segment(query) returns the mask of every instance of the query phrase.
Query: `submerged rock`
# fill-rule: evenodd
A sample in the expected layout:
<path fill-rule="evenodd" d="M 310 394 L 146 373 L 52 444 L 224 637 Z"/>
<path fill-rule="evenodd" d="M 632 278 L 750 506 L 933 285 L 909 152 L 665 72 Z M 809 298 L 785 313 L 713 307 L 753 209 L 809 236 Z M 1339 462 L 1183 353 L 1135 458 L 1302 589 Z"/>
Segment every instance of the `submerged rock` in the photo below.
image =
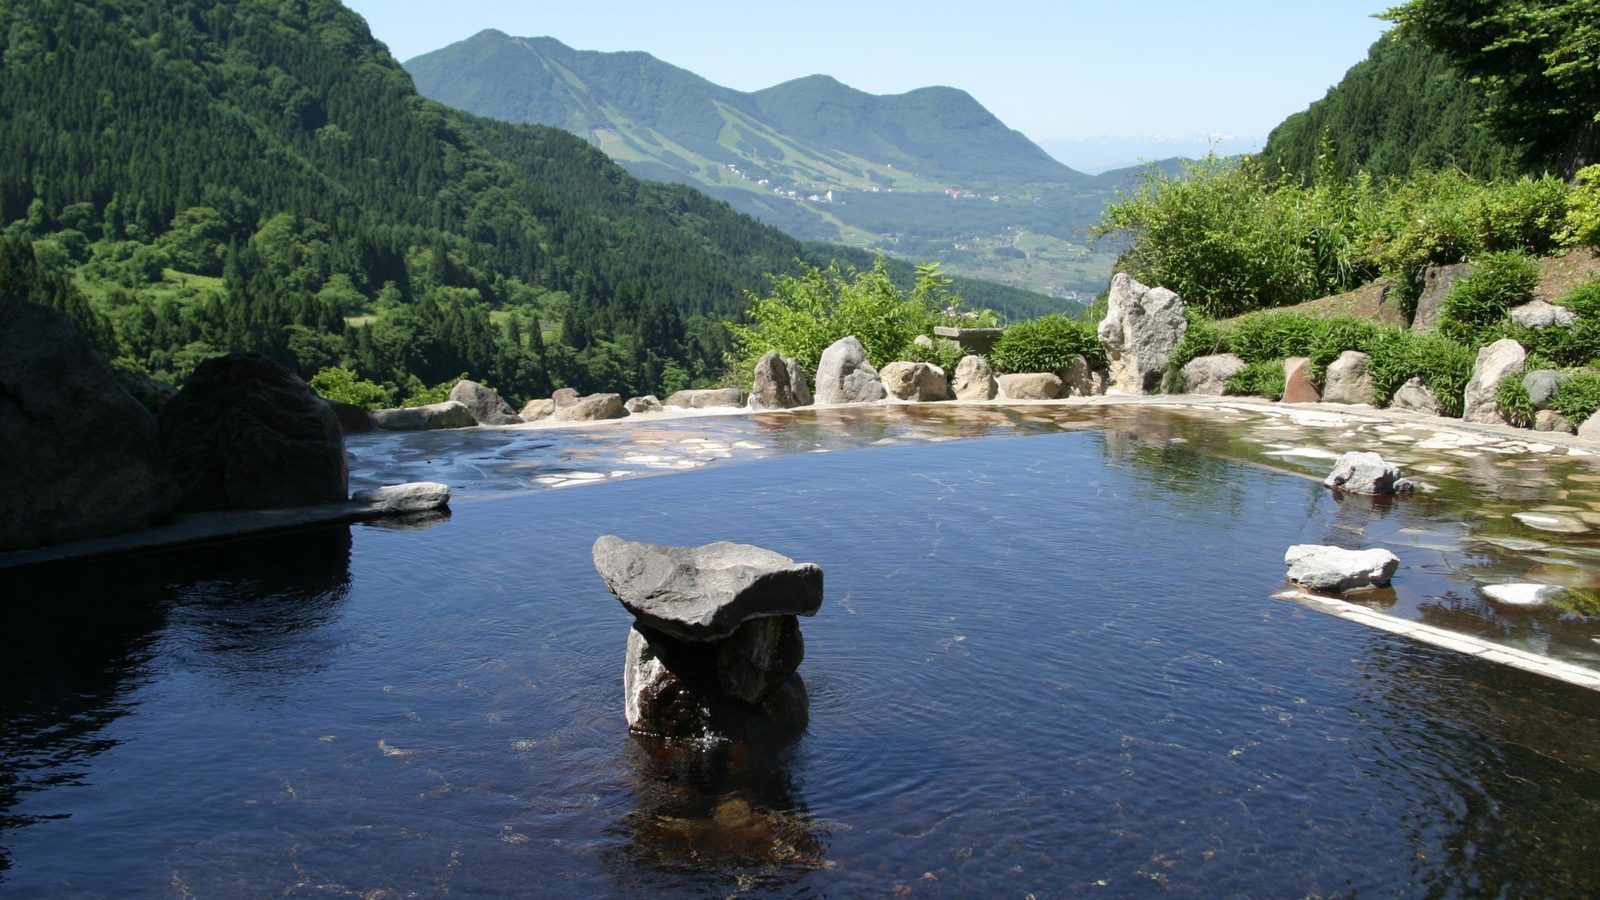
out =
<path fill-rule="evenodd" d="M 162 446 L 182 493 L 178 508 L 184 511 L 280 508 L 344 501 L 349 489 L 342 430 L 332 407 L 295 375 L 262 354 L 240 353 L 206 360 L 192 374 L 179 394 L 164 406 L 158 418 Z"/>
<path fill-rule="evenodd" d="M 876 370 L 867 359 L 864 348 L 855 336 L 847 336 L 831 345 L 823 352 L 817 373 L 815 399 L 819 404 L 845 404 L 881 401 L 886 398 L 886 391 Z"/>
<path fill-rule="evenodd" d="M 0 549 L 19 549 L 142 528 L 171 509 L 178 492 L 163 462 L 155 416 L 123 388 L 66 316 L 48 306 L 17 300 L 0 300 L 0 457 L 5 460 L 0 479 Z"/>
<path fill-rule="evenodd" d="M 754 371 L 753 388 L 750 398 L 751 409 L 762 410 L 787 409 L 810 405 L 813 401 L 807 378 L 793 358 L 780 356 L 776 351 L 769 351 L 758 360 Z"/>
<path fill-rule="evenodd" d="M 1339 457 L 1332 471 L 1324 482 L 1324 486 L 1351 493 L 1368 494 L 1387 494 L 1412 491 L 1414 487 L 1413 483 L 1401 477 L 1401 469 L 1396 465 L 1385 461 L 1379 454 L 1372 452 L 1347 452 Z"/>
<path fill-rule="evenodd" d="M 372 420 L 376 427 L 383 430 L 404 431 L 430 430 L 469 427 L 478 425 L 476 420 L 466 406 L 458 401 L 450 401 L 413 407 L 376 410 L 372 412 Z"/>
<path fill-rule="evenodd" d="M 983 357 L 975 355 L 967 355 L 960 360 L 956 367 L 951 387 L 955 398 L 961 400 L 993 400 L 998 394 L 998 384 L 988 363 Z"/>
<path fill-rule="evenodd" d="M 494 389 L 472 380 L 462 379 L 453 386 L 448 399 L 460 402 L 471 412 L 477 423 L 485 425 L 497 425 L 520 424 L 523 420 L 503 398 Z"/>
<path fill-rule="evenodd" d="M 1124 273 L 1117 273 L 1111 283 L 1106 316 L 1098 325 L 1097 333 L 1106 350 L 1109 363 L 1108 393 L 1147 394 L 1158 386 L 1171 358 L 1172 353 L 1184 336 L 1187 326 L 1184 303 L 1177 294 L 1166 288 L 1144 286 Z"/>
<path fill-rule="evenodd" d="M 885 366 L 880 375 L 886 392 L 891 399 L 916 402 L 941 401 L 949 398 L 949 387 L 944 371 L 938 366 L 922 362 L 897 361 Z"/>
<path fill-rule="evenodd" d="M 1358 551 L 1329 546 L 1313 545 L 1294 545 L 1287 550 L 1284 559 L 1289 580 L 1316 591 L 1336 593 L 1367 587 L 1382 587 L 1389 584 L 1399 564 L 1398 558 L 1390 551 L 1377 548 Z"/>
<path fill-rule="evenodd" d="M 1495 602 L 1511 606 L 1530 607 L 1547 605 L 1552 597 L 1560 593 L 1562 589 L 1556 586 L 1530 583 L 1511 583 L 1482 587 L 1483 593 Z"/>

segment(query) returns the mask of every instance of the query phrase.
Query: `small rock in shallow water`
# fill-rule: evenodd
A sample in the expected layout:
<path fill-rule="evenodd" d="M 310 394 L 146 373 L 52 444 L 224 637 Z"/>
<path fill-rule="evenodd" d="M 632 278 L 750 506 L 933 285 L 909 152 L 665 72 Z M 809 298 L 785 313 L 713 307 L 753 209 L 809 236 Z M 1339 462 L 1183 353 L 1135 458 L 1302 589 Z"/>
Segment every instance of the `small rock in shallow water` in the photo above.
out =
<path fill-rule="evenodd" d="M 1329 546 L 1313 545 L 1293 545 L 1286 552 L 1284 560 L 1288 568 L 1287 579 L 1314 590 L 1335 593 L 1365 587 L 1388 585 L 1399 564 L 1398 558 L 1389 551 L 1377 548 L 1358 551 Z"/>
<path fill-rule="evenodd" d="M 1413 490 L 1414 484 L 1400 477 L 1400 467 L 1384 460 L 1379 454 L 1371 452 L 1348 452 L 1339 457 L 1332 471 L 1323 483 L 1325 487 L 1359 494 L 1389 494 Z"/>
<path fill-rule="evenodd" d="M 1527 607 L 1546 605 L 1550 597 L 1559 592 L 1559 588 L 1548 585 L 1529 583 L 1506 584 L 1485 586 L 1481 590 L 1491 599 L 1502 604 Z"/>
<path fill-rule="evenodd" d="M 451 495 L 451 488 L 447 485 L 435 482 L 415 482 L 356 491 L 351 498 L 354 502 L 370 505 L 377 512 L 397 514 L 436 510 L 447 506 Z"/>

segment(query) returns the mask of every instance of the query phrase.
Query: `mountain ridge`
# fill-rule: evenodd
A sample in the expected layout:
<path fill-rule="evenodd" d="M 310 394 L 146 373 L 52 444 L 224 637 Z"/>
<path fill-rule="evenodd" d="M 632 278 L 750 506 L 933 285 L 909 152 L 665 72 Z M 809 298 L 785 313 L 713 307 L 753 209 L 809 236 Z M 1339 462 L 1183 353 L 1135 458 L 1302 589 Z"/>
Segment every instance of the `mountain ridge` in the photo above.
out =
<path fill-rule="evenodd" d="M 637 178 L 690 185 L 802 241 L 835 243 L 880 252 L 911 262 L 938 261 L 950 272 L 1065 298 L 1096 294 L 1105 286 L 1114 254 L 1088 246 L 1088 230 L 1125 176 L 1093 176 L 1074 171 L 998 119 L 966 91 L 941 84 L 883 96 L 858 90 L 827 74 L 806 75 L 748 93 L 729 88 L 641 51 L 604 52 L 575 49 L 550 36 L 519 38 L 487 28 L 462 41 L 410 59 L 404 64 L 422 95 L 474 114 L 507 122 L 545 124 L 579 135 Z"/>

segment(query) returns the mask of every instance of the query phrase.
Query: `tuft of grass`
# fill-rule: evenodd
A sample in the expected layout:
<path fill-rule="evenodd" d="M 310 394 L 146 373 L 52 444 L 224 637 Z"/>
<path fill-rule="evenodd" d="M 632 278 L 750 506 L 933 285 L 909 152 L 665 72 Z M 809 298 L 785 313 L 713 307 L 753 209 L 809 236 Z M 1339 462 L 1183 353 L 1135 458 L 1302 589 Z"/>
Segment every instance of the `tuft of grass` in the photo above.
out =
<path fill-rule="evenodd" d="M 1475 346 L 1492 342 L 1507 326 L 1509 309 L 1530 301 L 1539 277 L 1534 261 L 1522 252 L 1513 250 L 1487 254 L 1475 260 L 1473 273 L 1456 284 L 1445 301 L 1440 313 L 1439 330 L 1444 336 L 1462 344 Z"/>
<path fill-rule="evenodd" d="M 1074 356 L 1083 356 L 1094 366 L 1104 366 L 1107 362 L 1103 345 L 1099 341 L 1095 326 L 1087 322 L 1073 320 L 1060 315 L 1050 315 L 1028 322 L 1018 323 L 1008 326 L 988 355 L 988 360 L 997 373 L 1054 372 L 1064 368 Z"/>
<path fill-rule="evenodd" d="M 1285 387 L 1286 379 L 1282 360 L 1251 362 L 1227 380 L 1226 393 L 1234 395 L 1259 396 L 1274 400 L 1281 400 Z"/>

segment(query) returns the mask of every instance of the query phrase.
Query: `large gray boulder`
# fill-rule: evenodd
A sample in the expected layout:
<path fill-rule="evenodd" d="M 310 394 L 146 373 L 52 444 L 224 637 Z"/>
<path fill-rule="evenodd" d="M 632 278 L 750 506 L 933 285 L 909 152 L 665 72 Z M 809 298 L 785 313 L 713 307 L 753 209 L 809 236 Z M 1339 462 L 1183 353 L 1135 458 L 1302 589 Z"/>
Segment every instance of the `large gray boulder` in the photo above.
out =
<path fill-rule="evenodd" d="M 1532 405 L 1535 410 L 1544 410 L 1548 408 L 1562 385 L 1570 381 L 1571 376 L 1555 370 L 1547 369 L 1540 369 L 1525 374 L 1522 383 Z"/>
<path fill-rule="evenodd" d="M 806 376 L 800 369 L 795 359 L 781 356 L 775 351 L 768 351 L 758 361 L 755 367 L 750 403 L 752 409 L 763 410 L 788 409 L 812 404 L 812 396 Z"/>
<path fill-rule="evenodd" d="M 981 356 L 967 355 L 960 360 L 956 367 L 951 387 L 955 398 L 959 400 L 978 400 L 985 401 L 994 399 L 998 392 L 998 384 L 987 361 Z"/>
<path fill-rule="evenodd" d="M 663 402 L 664 406 L 670 407 L 700 409 L 729 407 L 734 408 L 743 408 L 746 404 L 747 396 L 742 389 L 730 387 L 726 388 L 680 390 L 668 396 Z"/>
<path fill-rule="evenodd" d="M 1098 336 L 1105 348 L 1109 362 L 1108 393 L 1133 394 L 1149 393 L 1158 387 L 1174 351 L 1187 329 L 1184 303 L 1177 294 L 1165 288 L 1144 286 L 1124 273 L 1117 273 L 1112 280 L 1106 317 L 1098 324 Z"/>
<path fill-rule="evenodd" d="M 1073 354 L 1061 369 L 1056 372 L 1062 383 L 1060 397 L 1073 397 L 1096 396 L 1105 394 L 1108 387 L 1108 376 L 1105 370 L 1093 367 L 1087 358 L 1081 355 Z"/>
<path fill-rule="evenodd" d="M 372 412 L 372 421 L 378 429 L 393 431 L 415 431 L 470 427 L 478 424 L 470 410 L 458 401 L 448 400 L 444 402 L 414 407 L 376 410 Z"/>
<path fill-rule="evenodd" d="M 951 395 L 944 370 L 935 365 L 921 362 L 898 361 L 889 364 L 881 371 L 880 376 L 886 392 L 890 398 L 903 401 L 921 402 L 946 400 Z"/>
<path fill-rule="evenodd" d="M 1415 334 L 1435 331 L 1438 326 L 1439 315 L 1445 300 L 1456 283 L 1472 273 L 1473 268 L 1470 264 L 1460 263 L 1449 265 L 1430 265 L 1423 268 L 1421 275 L 1421 286 L 1414 311 L 1411 329 Z"/>
<path fill-rule="evenodd" d="M 1334 593 L 1369 587 L 1382 587 L 1389 584 L 1399 564 L 1398 558 L 1390 551 L 1378 548 L 1358 551 L 1319 545 L 1295 545 L 1286 550 L 1285 561 L 1289 580 L 1315 591 Z"/>
<path fill-rule="evenodd" d="M 345 501 L 348 495 L 348 476 L 342 431 L 333 409 L 298 377 L 262 354 L 239 353 L 207 360 L 196 369 L 177 396 L 163 407 L 157 419 L 162 447 L 181 492 L 178 508 L 184 511 L 281 508 Z"/>
<path fill-rule="evenodd" d="M 576 404 L 581 397 L 575 389 L 569 387 L 565 387 L 554 390 L 550 398 L 558 409 Z"/>
<path fill-rule="evenodd" d="M 1198 357 L 1191 360 L 1181 369 L 1186 392 L 1199 395 L 1220 396 L 1226 394 L 1227 381 L 1237 373 L 1245 368 L 1246 364 L 1242 358 L 1232 352 Z"/>
<path fill-rule="evenodd" d="M 1592 414 L 1579 425 L 1576 432 L 1578 439 L 1589 442 L 1600 443 L 1600 414 Z"/>
<path fill-rule="evenodd" d="M 558 421 L 595 421 L 622 418 L 628 414 L 623 406 L 621 395 L 614 393 L 596 393 L 577 398 L 564 406 L 559 398 L 551 419 Z"/>
<path fill-rule="evenodd" d="M 661 401 L 654 395 L 646 395 L 630 398 L 624 403 L 624 408 L 628 414 L 653 413 L 663 411 L 664 407 Z"/>
<path fill-rule="evenodd" d="M 1421 377 L 1413 377 L 1399 387 L 1391 399 L 1389 408 L 1435 416 L 1443 415 L 1444 408 L 1442 402 Z"/>
<path fill-rule="evenodd" d="M 999 376 L 997 380 L 1000 398 L 1015 400 L 1052 400 L 1061 396 L 1062 384 L 1060 377 L 1053 373 L 1013 373 Z"/>
<path fill-rule="evenodd" d="M 1477 356 L 1472 376 L 1464 390 L 1463 421 L 1486 424 L 1505 424 L 1505 416 L 1495 398 L 1500 383 L 1505 377 L 1521 372 L 1526 362 L 1526 350 L 1513 339 L 1502 339 L 1480 349 Z"/>
<path fill-rule="evenodd" d="M 533 422 L 552 417 L 558 405 L 554 399 L 546 398 L 544 399 L 530 399 L 520 411 L 519 416 L 525 422 Z"/>
<path fill-rule="evenodd" d="M 166 513 L 177 499 L 177 490 L 163 462 L 155 416 L 127 392 L 63 313 L 32 302 L 0 300 L 0 461 L 0 550 L 12 550 L 137 529 Z"/>
<path fill-rule="evenodd" d="M 886 398 L 886 391 L 876 370 L 867 359 L 864 348 L 855 336 L 847 336 L 831 345 L 823 352 L 817 373 L 815 399 L 818 404 L 842 404 L 875 402 Z"/>
<path fill-rule="evenodd" d="M 1370 404 L 1373 398 L 1374 381 L 1369 371 L 1370 355 L 1359 351 L 1345 350 L 1325 370 L 1322 396 L 1323 402 L 1349 404 Z"/>
<path fill-rule="evenodd" d="M 1511 320 L 1517 324 L 1535 330 L 1553 327 L 1569 328 L 1577 324 L 1577 314 L 1571 309 L 1541 300 L 1535 300 L 1529 303 L 1512 308 L 1509 312 Z"/>
<path fill-rule="evenodd" d="M 1346 492 L 1362 494 L 1389 494 L 1412 491 L 1415 487 L 1411 482 L 1401 477 L 1401 469 L 1396 465 L 1386 461 L 1377 453 L 1352 451 L 1343 454 L 1337 459 L 1331 472 L 1324 482 L 1324 486 Z"/>
<path fill-rule="evenodd" d="M 520 424 L 523 420 L 503 398 L 492 388 L 472 380 L 462 379 L 454 385 L 449 395 L 449 399 L 462 403 L 471 412 L 477 423 L 485 425 L 497 425 Z"/>
<path fill-rule="evenodd" d="M 799 563 L 779 553 L 750 545 L 722 541 L 698 547 L 675 547 L 636 542 L 609 535 L 600 537 L 591 549 L 595 566 L 610 591 L 645 627 L 688 641 L 709 641 L 726 638 L 748 619 L 787 615 L 814 615 L 823 599 L 823 573 L 814 563 Z"/>

